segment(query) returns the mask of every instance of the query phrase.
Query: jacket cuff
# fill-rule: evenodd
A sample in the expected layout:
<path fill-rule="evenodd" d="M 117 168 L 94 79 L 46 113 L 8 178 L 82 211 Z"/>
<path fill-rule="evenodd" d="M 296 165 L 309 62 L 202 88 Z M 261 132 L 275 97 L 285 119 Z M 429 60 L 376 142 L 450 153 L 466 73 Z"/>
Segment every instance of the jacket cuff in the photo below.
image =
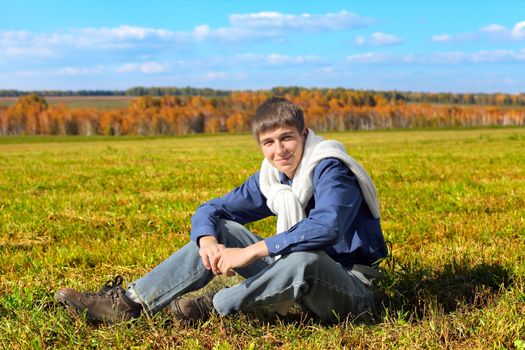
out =
<path fill-rule="evenodd" d="M 282 254 L 288 247 L 290 244 L 288 240 L 288 236 L 286 233 L 282 233 L 266 238 L 264 241 L 267 247 L 270 256 L 272 257 L 276 255 Z"/>
<path fill-rule="evenodd" d="M 217 237 L 216 229 L 214 226 L 210 226 L 206 225 L 207 226 L 202 226 L 195 230 L 194 232 L 193 228 L 190 234 L 190 239 L 196 243 L 198 244 L 198 241 L 200 237 L 207 236 L 212 236 Z"/>

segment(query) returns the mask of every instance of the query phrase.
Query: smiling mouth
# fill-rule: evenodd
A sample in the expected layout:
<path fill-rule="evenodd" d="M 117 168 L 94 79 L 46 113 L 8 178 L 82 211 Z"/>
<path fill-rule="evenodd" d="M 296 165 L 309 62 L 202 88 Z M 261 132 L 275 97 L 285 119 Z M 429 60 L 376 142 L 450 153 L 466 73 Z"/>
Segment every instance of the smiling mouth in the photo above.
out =
<path fill-rule="evenodd" d="M 285 162 L 289 161 L 292 157 L 292 155 L 290 155 L 287 157 L 281 158 L 274 161 L 281 162 Z"/>

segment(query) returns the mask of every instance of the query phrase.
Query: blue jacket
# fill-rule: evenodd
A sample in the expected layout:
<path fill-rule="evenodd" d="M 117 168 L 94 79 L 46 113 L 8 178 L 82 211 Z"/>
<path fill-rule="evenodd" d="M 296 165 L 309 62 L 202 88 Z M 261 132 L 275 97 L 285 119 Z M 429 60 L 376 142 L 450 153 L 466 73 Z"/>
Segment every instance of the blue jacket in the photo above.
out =
<path fill-rule="evenodd" d="M 387 253 L 379 219 L 374 218 L 365 202 L 356 178 L 344 163 L 334 157 L 321 160 L 313 171 L 313 195 L 305 209 L 307 217 L 285 232 L 264 239 L 271 257 L 304 250 L 323 250 L 336 261 L 348 267 L 354 264 L 371 265 L 386 257 Z M 197 242 L 199 237 L 207 235 L 216 235 L 216 224 L 219 219 L 228 219 L 244 224 L 262 219 L 274 215 L 266 204 L 266 199 L 259 188 L 259 173 L 257 172 L 243 184 L 224 196 L 210 200 L 199 207 L 192 218 L 191 239 Z M 281 173 L 281 183 L 291 184 L 291 180 Z"/>

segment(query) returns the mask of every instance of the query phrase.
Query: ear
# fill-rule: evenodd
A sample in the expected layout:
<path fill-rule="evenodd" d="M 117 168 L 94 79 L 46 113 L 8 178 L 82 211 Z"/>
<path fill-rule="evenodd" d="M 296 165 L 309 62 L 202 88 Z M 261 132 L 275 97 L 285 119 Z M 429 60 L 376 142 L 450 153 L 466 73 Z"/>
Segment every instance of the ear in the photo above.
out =
<path fill-rule="evenodd" d="M 303 131 L 303 136 L 306 138 L 308 134 L 308 128 L 305 127 Z"/>

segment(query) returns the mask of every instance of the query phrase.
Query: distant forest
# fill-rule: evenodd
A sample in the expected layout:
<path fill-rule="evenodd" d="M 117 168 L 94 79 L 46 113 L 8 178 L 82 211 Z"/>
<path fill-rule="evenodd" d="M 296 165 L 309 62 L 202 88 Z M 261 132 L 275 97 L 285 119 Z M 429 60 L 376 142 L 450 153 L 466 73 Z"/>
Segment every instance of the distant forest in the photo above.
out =
<path fill-rule="evenodd" d="M 349 93 L 356 93 L 372 100 L 378 97 L 389 102 L 448 104 L 494 106 L 525 106 L 525 93 L 515 94 L 494 93 L 490 94 L 484 93 L 458 93 L 442 92 L 438 93 L 424 92 L 416 92 L 361 90 L 338 88 L 324 88 L 320 89 L 314 88 L 309 89 L 301 87 L 292 86 L 290 87 L 276 87 L 270 90 L 261 90 L 272 95 L 296 97 L 300 95 L 302 91 L 317 91 L 323 96 L 334 96 L 345 95 Z M 169 96 L 186 96 L 217 97 L 225 97 L 238 92 L 258 93 L 258 91 L 244 90 L 246 91 L 219 90 L 208 88 L 178 87 L 134 87 L 126 90 L 39 90 L 31 91 L 9 90 L 0 90 L 0 97 L 18 97 L 30 94 L 35 94 L 42 97 L 95 96 Z"/>
<path fill-rule="evenodd" d="M 257 107 L 271 96 L 283 96 L 304 108 L 306 124 L 318 132 L 333 131 L 386 129 L 401 128 L 440 128 L 498 126 L 525 126 L 525 111 L 523 95 L 471 95 L 423 94 L 391 92 L 378 92 L 342 89 L 322 89 L 276 88 L 271 90 L 230 92 L 223 96 L 184 95 L 180 90 L 181 95 L 144 96 L 130 97 L 128 106 L 120 108 L 103 109 L 92 107 L 67 107 L 64 102 L 59 104 L 47 102 L 46 97 L 34 93 L 21 96 L 10 106 L 0 106 L 0 135 L 182 135 L 200 133 L 239 132 L 250 132 L 252 119 Z M 471 103 L 478 97 L 483 97 L 484 103 Z M 201 88 L 200 93 L 208 91 Z"/>

